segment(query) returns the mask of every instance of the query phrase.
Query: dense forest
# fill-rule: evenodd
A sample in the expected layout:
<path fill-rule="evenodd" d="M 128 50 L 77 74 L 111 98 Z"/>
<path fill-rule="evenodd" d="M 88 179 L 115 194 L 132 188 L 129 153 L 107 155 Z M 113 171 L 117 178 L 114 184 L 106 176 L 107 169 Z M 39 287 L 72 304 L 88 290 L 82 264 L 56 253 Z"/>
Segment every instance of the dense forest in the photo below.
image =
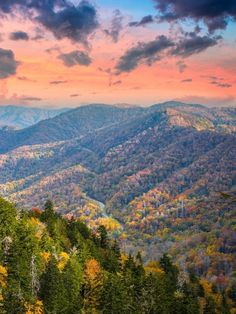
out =
<path fill-rule="evenodd" d="M 122 251 L 135 255 L 140 251 L 145 263 L 152 259 L 158 260 L 167 251 L 181 270 L 191 269 L 199 276 L 206 279 L 220 291 L 228 287 L 233 279 L 236 268 L 236 215 L 235 206 L 236 184 L 235 176 L 236 154 L 236 108 L 216 108 L 172 102 L 147 107 L 132 107 L 122 108 L 117 106 L 99 105 L 82 106 L 22 130 L 0 132 L 0 189 L 1 195 L 16 204 L 18 208 L 41 208 L 48 198 L 53 201 L 55 211 L 68 218 L 73 216 L 78 218 L 94 231 L 103 224 L 112 238 L 118 240 Z M 233 196 L 228 198 L 222 197 L 221 192 Z"/>
<path fill-rule="evenodd" d="M 91 313 L 140 313 L 191 314 L 236 313 L 236 281 L 232 280 L 226 287 L 221 289 L 204 279 L 197 276 L 193 269 L 179 270 L 169 255 L 165 254 L 157 261 L 150 261 L 144 265 L 140 252 L 136 256 L 126 255 L 120 250 L 118 242 L 109 238 L 106 228 L 102 224 L 95 230 L 90 230 L 83 222 L 73 217 L 66 219 L 54 211 L 52 201 L 46 201 L 43 210 L 33 209 L 31 211 L 17 210 L 15 206 L 1 198 L 0 200 L 0 313 L 14 314 L 47 313 L 62 314 Z"/>
<path fill-rule="evenodd" d="M 162 313 L 236 313 L 236 262 L 235 167 L 236 145 L 235 137 L 236 113 L 234 108 L 208 108 L 204 106 L 171 102 L 144 108 L 139 107 L 125 108 L 103 105 L 90 105 L 71 110 L 51 119 L 45 120 L 23 130 L 0 130 L 0 190 L 2 195 L 15 204 L 16 208 L 5 201 L 1 200 L 1 262 L 1 312 L 6 313 Z"/>

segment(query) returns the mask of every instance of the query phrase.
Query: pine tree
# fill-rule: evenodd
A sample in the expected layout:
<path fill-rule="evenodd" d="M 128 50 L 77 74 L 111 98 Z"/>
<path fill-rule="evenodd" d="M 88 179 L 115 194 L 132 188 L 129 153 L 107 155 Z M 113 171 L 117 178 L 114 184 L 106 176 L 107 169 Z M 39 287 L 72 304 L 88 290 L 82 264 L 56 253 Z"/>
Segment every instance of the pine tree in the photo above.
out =
<path fill-rule="evenodd" d="M 177 288 L 178 282 L 178 272 L 179 274 L 178 268 L 174 265 L 173 264 L 170 258 L 167 254 L 164 254 L 162 258 L 160 260 L 160 265 L 164 272 L 165 272 L 167 281 L 168 281 L 169 290 L 170 292 L 174 292 Z"/>
<path fill-rule="evenodd" d="M 63 274 L 59 271 L 55 257 L 52 257 L 48 264 L 45 272 L 41 278 L 41 285 L 40 296 L 43 301 L 46 313 L 67 313 L 69 306 L 69 302 L 66 288 L 64 284 L 63 278 Z"/>
<path fill-rule="evenodd" d="M 24 303 L 34 304 L 37 297 L 37 293 L 38 287 L 36 289 L 36 282 L 38 274 L 39 269 L 40 271 L 39 246 L 38 239 L 35 237 L 27 223 L 27 221 L 24 217 L 17 226 L 16 231 L 16 236 L 12 244 L 10 249 L 7 263 L 8 275 L 8 283 L 6 291 L 5 300 L 5 306 L 6 310 L 10 313 L 15 313 L 13 307 L 17 305 L 19 309 L 24 308 Z M 32 257 L 34 260 L 34 265 L 32 265 Z"/>
<path fill-rule="evenodd" d="M 99 235 L 100 243 L 101 248 L 105 248 L 103 249 L 107 248 L 108 244 L 108 236 L 106 228 L 102 225 L 100 227 L 99 225 L 98 231 L 97 229 Z"/>
<path fill-rule="evenodd" d="M 70 259 L 65 268 L 63 272 L 63 276 L 64 286 L 66 290 L 66 297 L 68 301 L 68 307 L 65 313 L 68 314 L 75 313 L 79 313 L 82 307 L 82 302 L 81 291 L 83 280 L 83 272 L 82 267 L 77 256 L 73 255 Z"/>
<path fill-rule="evenodd" d="M 126 297 L 126 293 L 125 288 L 122 283 L 121 278 L 113 274 L 110 274 L 106 280 L 103 287 L 101 295 L 101 300 L 100 309 L 102 313 L 107 314 L 116 314 L 129 313 L 128 303 Z"/>

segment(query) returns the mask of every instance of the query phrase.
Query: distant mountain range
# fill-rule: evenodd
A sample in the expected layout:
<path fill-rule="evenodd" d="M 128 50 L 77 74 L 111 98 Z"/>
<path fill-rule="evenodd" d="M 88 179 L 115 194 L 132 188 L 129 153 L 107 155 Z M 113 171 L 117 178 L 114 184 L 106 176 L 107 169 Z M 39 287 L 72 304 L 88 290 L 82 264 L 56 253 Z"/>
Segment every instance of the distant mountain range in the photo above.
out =
<path fill-rule="evenodd" d="M 0 128 L 11 129 L 22 129 L 30 126 L 39 122 L 39 121 L 54 117 L 59 114 L 64 112 L 68 110 L 66 109 L 46 109 L 29 107 L 15 106 L 10 105 L 6 106 L 0 106 Z"/>
<path fill-rule="evenodd" d="M 176 102 L 169 102 L 145 108 L 143 107 L 127 107 L 112 106 L 100 104 L 95 104 L 76 108 L 60 114 L 60 110 L 55 112 L 53 111 L 55 117 L 41 121 L 27 128 L 17 131 L 6 129 L 2 130 L 3 136 L 0 137 L 0 153 L 23 145 L 41 144 L 58 141 L 62 141 L 77 138 L 81 138 L 92 134 L 96 131 L 102 132 L 103 129 L 107 130 L 117 128 L 124 130 L 130 128 L 129 124 L 133 125 L 142 124 L 134 132 L 139 132 L 143 128 L 147 127 L 148 121 L 155 119 L 152 123 L 156 124 L 155 116 L 161 113 L 165 113 L 169 118 L 170 123 L 182 127 L 192 127 L 198 130 L 216 130 L 226 132 L 234 132 L 236 129 L 235 125 L 236 117 L 236 108 L 218 108 L 210 109 L 200 105 L 188 105 Z M 122 128 L 121 123 L 125 123 Z M 128 138 L 131 135 L 127 134 Z M 144 126 L 142 123 L 144 120 Z"/>
<path fill-rule="evenodd" d="M 112 231 L 113 235 L 125 243 L 126 250 L 140 249 L 146 259 L 158 257 L 165 251 L 171 252 L 181 264 L 188 267 L 201 263 L 198 259 L 211 261 L 214 265 L 211 269 L 205 265 L 198 269 L 200 275 L 218 277 L 222 271 L 228 279 L 235 265 L 236 242 L 235 233 L 235 203 L 236 125 L 236 108 L 208 108 L 201 105 L 191 105 L 175 102 L 168 102 L 147 107 L 111 106 L 101 104 L 79 107 L 38 123 L 22 130 L 4 130 L 0 132 L 0 186 L 1 194 L 20 205 L 28 208 L 40 206 L 48 197 L 54 201 L 56 209 L 66 215 L 74 215 L 89 223 L 91 227 L 103 223 Z"/>

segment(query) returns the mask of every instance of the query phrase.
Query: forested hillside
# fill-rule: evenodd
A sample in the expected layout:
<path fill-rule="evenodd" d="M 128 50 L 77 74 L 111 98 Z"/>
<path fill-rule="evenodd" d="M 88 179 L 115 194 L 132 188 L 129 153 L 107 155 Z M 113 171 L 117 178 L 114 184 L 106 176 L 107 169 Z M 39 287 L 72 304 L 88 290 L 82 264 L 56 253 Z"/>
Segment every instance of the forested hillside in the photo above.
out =
<path fill-rule="evenodd" d="M 47 109 L 27 107 L 19 106 L 15 106 L 10 105 L 6 106 L 0 106 L 0 129 L 3 128 L 23 129 L 37 123 L 42 120 L 48 119 L 56 116 L 62 113 L 67 111 L 67 109 Z"/>
<path fill-rule="evenodd" d="M 135 256 L 125 255 L 121 252 L 117 241 L 110 239 L 104 226 L 100 225 L 96 230 L 91 230 L 82 222 L 76 218 L 66 219 L 54 212 L 51 200 L 46 202 L 43 210 L 34 209 L 28 212 L 16 209 L 14 205 L 0 198 L 0 312 L 8 314 L 25 314 L 60 313 L 64 314 L 87 313 L 95 313 L 120 314 L 124 313 L 185 314 L 236 313 L 236 281 L 231 281 L 227 289 L 221 285 L 213 285 L 205 279 L 200 279 L 192 269 L 180 272 L 169 256 L 165 254 L 157 261 L 151 261 L 144 266 L 140 252 Z"/>
<path fill-rule="evenodd" d="M 85 106 L 74 109 L 64 113 L 51 119 L 44 120 L 28 128 L 13 132 L 6 132 L 0 133 L 0 152 L 4 152 L 23 145 L 29 145 L 43 143 L 47 143 L 55 141 L 67 140 L 85 135 L 95 130 L 110 126 L 124 121 L 131 117 L 133 118 L 144 110 L 141 108 L 122 108 L 103 105 L 93 105 L 89 106 Z"/>
<path fill-rule="evenodd" d="M 135 254 L 140 250 L 144 260 L 158 259 L 166 252 L 170 252 L 182 270 L 189 268 L 221 289 L 229 286 L 235 275 L 236 264 L 235 193 L 236 137 L 235 133 L 236 121 L 236 108 L 209 108 L 202 106 L 170 102 L 146 108 L 124 108 L 102 105 L 93 105 L 81 107 L 17 132 L 6 132 L 0 136 L 0 189 L 3 196 L 16 203 L 19 208 L 41 208 L 48 198 L 53 200 L 56 211 L 69 218 L 73 216 L 88 224 L 92 230 L 96 230 L 100 224 L 105 225 L 111 236 L 120 241 L 123 250 Z"/>

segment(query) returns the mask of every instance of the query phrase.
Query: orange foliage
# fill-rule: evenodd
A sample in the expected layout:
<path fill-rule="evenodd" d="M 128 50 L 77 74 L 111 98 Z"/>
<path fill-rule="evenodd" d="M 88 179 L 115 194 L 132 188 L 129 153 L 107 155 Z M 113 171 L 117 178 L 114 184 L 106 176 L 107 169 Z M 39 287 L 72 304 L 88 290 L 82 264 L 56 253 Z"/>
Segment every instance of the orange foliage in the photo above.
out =
<path fill-rule="evenodd" d="M 91 259 L 86 263 L 85 268 L 85 273 L 86 279 L 90 282 L 92 282 L 96 280 L 101 274 L 101 268 L 98 262 L 94 259 Z"/>

